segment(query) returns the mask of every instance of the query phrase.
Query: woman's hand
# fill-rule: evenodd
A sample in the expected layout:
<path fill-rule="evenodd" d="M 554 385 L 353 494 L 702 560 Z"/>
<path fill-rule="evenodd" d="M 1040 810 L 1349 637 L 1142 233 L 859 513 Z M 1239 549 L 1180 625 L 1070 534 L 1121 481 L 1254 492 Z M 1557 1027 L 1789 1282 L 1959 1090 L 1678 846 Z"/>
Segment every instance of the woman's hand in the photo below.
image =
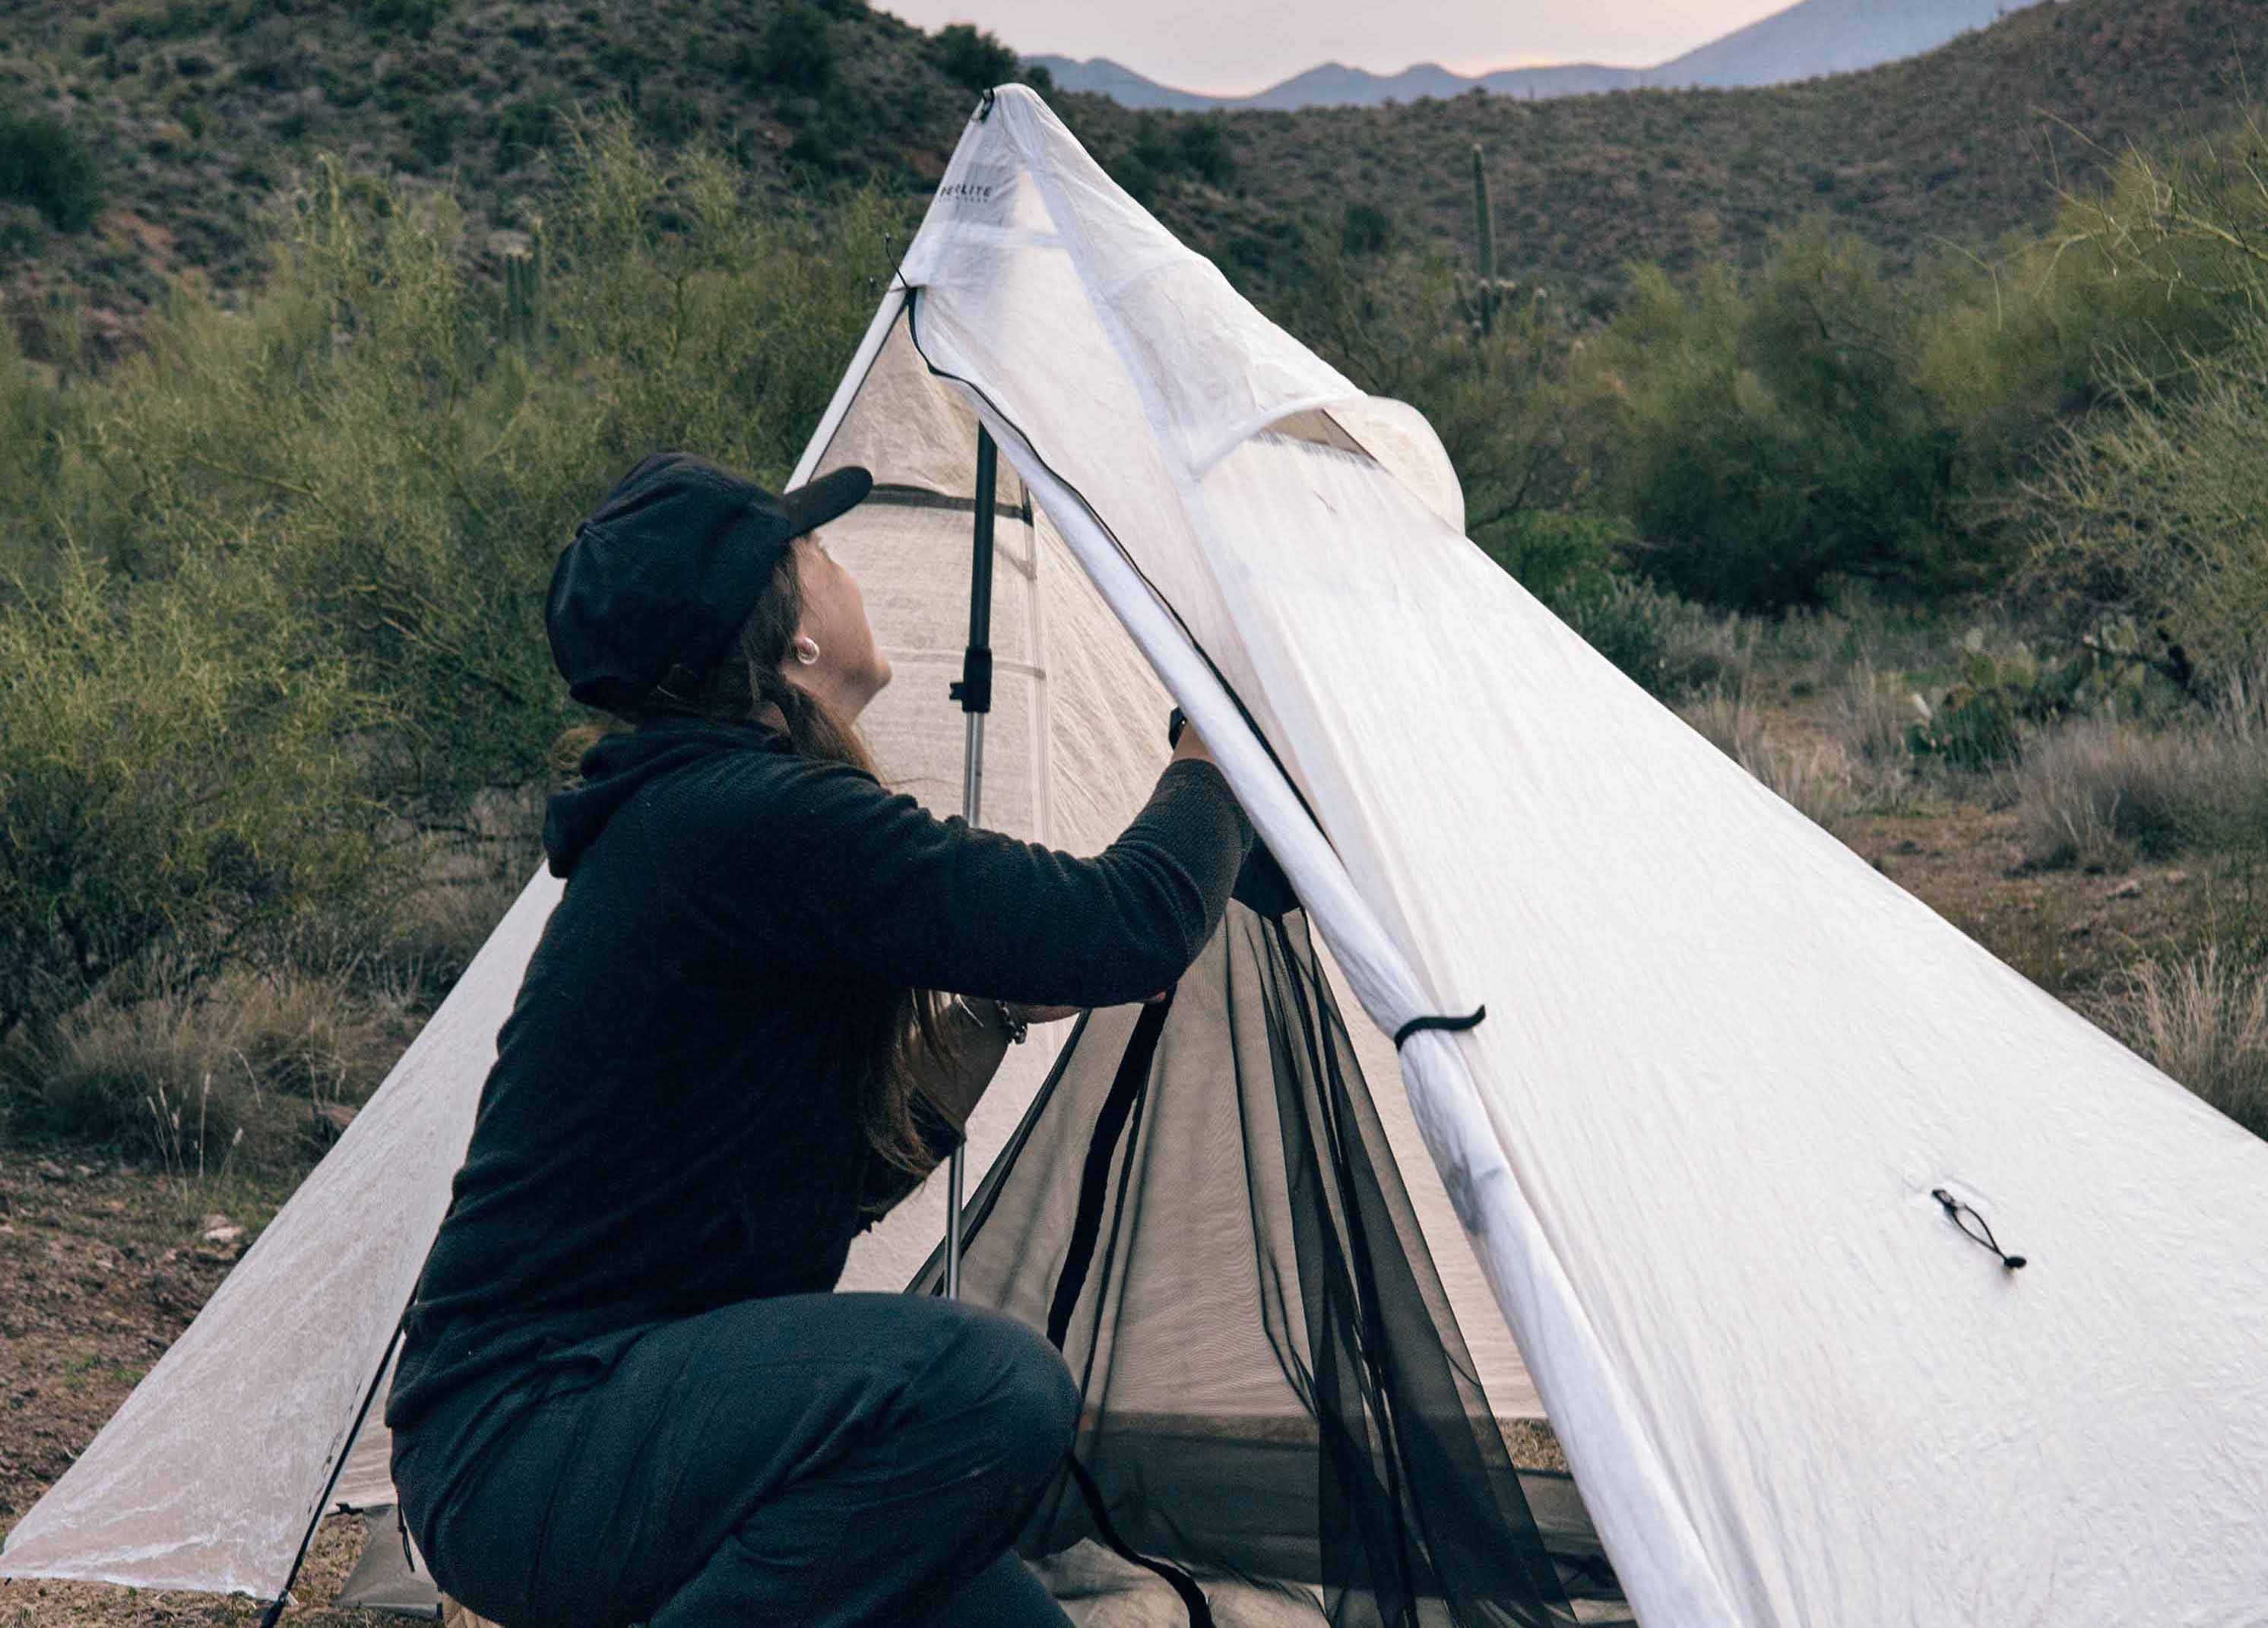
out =
<path fill-rule="evenodd" d="M 1213 762 L 1212 756 L 1193 723 L 1185 720 L 1172 754 L 1174 762 L 1190 760 Z"/>

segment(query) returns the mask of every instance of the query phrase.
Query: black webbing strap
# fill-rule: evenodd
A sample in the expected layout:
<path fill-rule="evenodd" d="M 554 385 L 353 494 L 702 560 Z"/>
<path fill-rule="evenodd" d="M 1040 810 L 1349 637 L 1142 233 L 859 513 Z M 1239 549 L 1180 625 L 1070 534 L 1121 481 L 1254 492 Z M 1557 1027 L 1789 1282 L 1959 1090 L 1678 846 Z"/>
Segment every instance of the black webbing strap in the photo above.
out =
<path fill-rule="evenodd" d="M 1459 1032 L 1474 1028 L 1485 1019 L 1486 1010 L 1484 1005 L 1465 1015 L 1427 1014 L 1412 1018 L 1399 1028 L 1393 1035 L 1393 1043 L 1398 1050 L 1414 1033 L 1429 1030 Z"/>
<path fill-rule="evenodd" d="M 1163 998 L 1143 1008 L 1097 1118 L 1084 1161 L 1071 1237 L 1050 1303 L 1046 1337 L 1059 1352 L 1064 1348 L 1071 1319 L 1089 1277 L 1101 1230 L 1111 1163 L 1149 1078 L 1157 1047 L 1174 996 L 1170 989 Z M 1108 1514 L 1099 1486 L 1073 1451 L 1065 1460 L 1100 1539 L 1123 1559 L 1149 1571 L 1167 1582 L 1182 1600 L 1191 1628 L 1216 1628 L 1207 1602 L 1196 1580 L 1183 1569 L 1139 1553 L 1120 1535 Z"/>
<path fill-rule="evenodd" d="M 1143 1008 L 1097 1120 L 1084 1161 L 1072 1234 L 1049 1307 L 1046 1337 L 1059 1351 L 1063 1348 L 1071 1316 L 1086 1285 L 1101 1229 L 1110 1163 L 1147 1078 L 1172 998 L 1170 990 L 1164 998 Z"/>
<path fill-rule="evenodd" d="M 1100 1488 L 1085 1465 L 1074 1455 L 1067 1457 L 1067 1465 L 1101 1538 L 1120 1558 L 1152 1572 L 1173 1587 L 1183 1604 L 1191 1628 L 1216 1628 L 1207 1600 L 1191 1575 L 1170 1563 L 1146 1557 L 1133 1549 L 1117 1531 L 1106 1509 Z"/>

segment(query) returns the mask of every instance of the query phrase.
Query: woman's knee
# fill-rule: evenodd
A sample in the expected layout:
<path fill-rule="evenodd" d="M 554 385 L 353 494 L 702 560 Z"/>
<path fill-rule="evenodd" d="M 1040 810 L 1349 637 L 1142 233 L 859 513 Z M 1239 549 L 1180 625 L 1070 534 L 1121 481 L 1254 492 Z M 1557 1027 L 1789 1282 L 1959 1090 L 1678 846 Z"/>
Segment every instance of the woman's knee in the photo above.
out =
<path fill-rule="evenodd" d="M 968 1368 L 981 1376 L 983 1426 L 998 1451 L 1012 1461 L 1020 1478 L 1042 1484 L 1057 1472 L 1075 1433 L 1080 1405 L 1079 1389 L 1061 1356 L 1041 1335 L 1021 1323 L 998 1314 L 970 1310 L 959 1340 Z"/>

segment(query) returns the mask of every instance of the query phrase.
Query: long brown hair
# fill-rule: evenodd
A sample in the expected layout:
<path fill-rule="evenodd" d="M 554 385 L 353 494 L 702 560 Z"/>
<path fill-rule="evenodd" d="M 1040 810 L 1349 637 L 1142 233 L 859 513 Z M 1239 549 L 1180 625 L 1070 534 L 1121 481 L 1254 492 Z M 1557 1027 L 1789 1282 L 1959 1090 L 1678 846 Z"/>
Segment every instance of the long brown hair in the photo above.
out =
<path fill-rule="evenodd" d="M 681 692 L 658 688 L 642 708 L 571 728 L 555 748 L 555 765 L 568 772 L 590 746 L 608 733 L 674 718 L 778 725 L 797 753 L 819 761 L 846 764 L 880 778 L 856 728 L 784 676 L 783 667 L 805 608 L 792 545 L 732 644 L 701 681 Z M 951 1065 L 953 1051 L 943 1020 L 943 1000 L 931 992 L 890 988 L 868 1010 L 843 1012 L 835 1030 L 830 1072 L 854 1084 L 860 1095 L 862 1125 L 872 1148 L 887 1163 L 918 1178 L 926 1175 L 939 1162 L 919 1133 L 912 1106 L 925 1067 Z"/>

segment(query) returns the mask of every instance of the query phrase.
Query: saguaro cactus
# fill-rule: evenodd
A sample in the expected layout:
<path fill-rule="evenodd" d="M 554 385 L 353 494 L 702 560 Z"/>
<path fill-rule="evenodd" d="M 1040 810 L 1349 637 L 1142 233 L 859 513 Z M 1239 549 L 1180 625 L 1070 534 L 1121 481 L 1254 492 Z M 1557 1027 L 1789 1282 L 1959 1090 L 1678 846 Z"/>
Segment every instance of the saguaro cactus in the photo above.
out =
<path fill-rule="evenodd" d="M 1492 214 L 1489 186 L 1484 166 L 1483 147 L 1476 142 L 1472 148 L 1472 170 L 1477 251 L 1477 313 L 1480 330 L 1484 335 L 1491 334 L 1497 291 Z"/>
<path fill-rule="evenodd" d="M 540 241 L 530 250 L 508 253 L 504 259 L 504 329 L 507 343 L 525 344 L 533 343 L 539 331 L 541 297 L 542 263 Z"/>

